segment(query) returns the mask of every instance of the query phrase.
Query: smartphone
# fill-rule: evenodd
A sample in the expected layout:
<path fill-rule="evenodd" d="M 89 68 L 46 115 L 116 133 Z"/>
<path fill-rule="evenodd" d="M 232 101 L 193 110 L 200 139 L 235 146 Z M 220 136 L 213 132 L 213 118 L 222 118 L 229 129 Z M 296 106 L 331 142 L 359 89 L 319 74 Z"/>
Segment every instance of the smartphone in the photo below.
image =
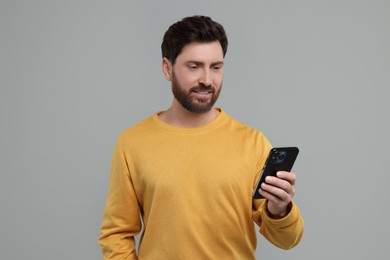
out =
<path fill-rule="evenodd" d="M 299 149 L 296 147 L 279 147 L 271 149 L 266 162 L 263 168 L 259 178 L 255 186 L 256 187 L 252 195 L 253 199 L 258 199 L 265 198 L 257 191 L 261 188 L 261 184 L 265 181 L 266 176 L 276 176 L 277 171 L 291 171 L 294 163 L 299 152 Z"/>

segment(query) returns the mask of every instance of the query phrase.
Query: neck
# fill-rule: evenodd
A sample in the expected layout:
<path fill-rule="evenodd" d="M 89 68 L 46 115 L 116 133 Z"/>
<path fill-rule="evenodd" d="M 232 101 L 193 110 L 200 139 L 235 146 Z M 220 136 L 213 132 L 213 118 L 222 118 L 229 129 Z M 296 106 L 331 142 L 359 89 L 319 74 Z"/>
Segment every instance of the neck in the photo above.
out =
<path fill-rule="evenodd" d="M 175 107 L 173 104 L 170 108 L 159 115 L 160 119 L 166 123 L 174 126 L 186 128 L 191 128 L 200 127 L 205 125 L 209 123 L 217 117 L 220 111 L 214 108 L 211 109 L 207 112 L 203 113 L 195 113 L 191 112 L 184 108 L 180 104 L 180 107 Z"/>

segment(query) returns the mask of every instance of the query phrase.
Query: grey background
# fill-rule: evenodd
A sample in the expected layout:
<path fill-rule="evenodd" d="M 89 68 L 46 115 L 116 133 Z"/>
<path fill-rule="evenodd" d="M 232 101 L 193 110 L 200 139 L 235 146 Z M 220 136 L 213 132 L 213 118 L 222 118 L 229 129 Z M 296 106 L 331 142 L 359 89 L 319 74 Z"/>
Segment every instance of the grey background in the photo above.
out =
<path fill-rule="evenodd" d="M 257 255 L 259 259 L 390 259 L 388 235 L 390 231 L 388 219 L 390 140 L 389 136 L 390 30 L 390 1 L 241 1 L 53 1 L 0 0 L 0 85 L 0 130 L 0 245 L 1 259 L 102 259 L 97 241 L 108 185 L 109 166 L 114 142 L 122 130 L 157 111 L 166 109 L 171 103 L 170 84 L 164 78 L 161 71 L 160 43 L 163 34 L 169 25 L 187 15 L 200 14 L 209 15 L 224 25 L 230 41 L 226 60 L 224 88 L 218 105 L 241 121 L 259 129 L 277 146 L 296 145 L 302 150 L 294 169 L 298 176 L 296 200 L 305 219 L 305 234 L 300 244 L 289 252 L 275 248 L 259 236 Z"/>

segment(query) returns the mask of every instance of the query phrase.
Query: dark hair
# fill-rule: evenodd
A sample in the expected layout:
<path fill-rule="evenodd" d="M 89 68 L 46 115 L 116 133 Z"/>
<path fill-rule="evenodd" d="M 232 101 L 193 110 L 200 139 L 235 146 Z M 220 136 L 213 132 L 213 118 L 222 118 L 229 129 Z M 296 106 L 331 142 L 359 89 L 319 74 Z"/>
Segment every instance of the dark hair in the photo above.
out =
<path fill-rule="evenodd" d="M 181 52 L 184 46 L 192 42 L 210 42 L 218 40 L 220 42 L 223 52 L 224 57 L 227 51 L 228 42 L 226 34 L 224 29 L 222 25 L 214 21 L 210 17 L 204 16 L 192 16 L 190 17 L 186 17 L 179 21 L 171 25 L 164 35 L 162 45 L 161 43 L 162 57 L 168 58 L 173 65 L 177 57 Z"/>

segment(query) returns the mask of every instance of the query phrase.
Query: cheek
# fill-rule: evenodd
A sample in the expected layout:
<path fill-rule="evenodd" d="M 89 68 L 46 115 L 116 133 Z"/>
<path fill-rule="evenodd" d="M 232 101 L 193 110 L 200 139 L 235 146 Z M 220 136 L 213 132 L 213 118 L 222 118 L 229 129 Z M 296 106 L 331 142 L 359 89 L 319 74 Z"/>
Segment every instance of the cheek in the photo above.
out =
<path fill-rule="evenodd" d="M 219 74 L 215 75 L 214 80 L 215 85 L 220 86 L 222 85 L 223 79 L 223 73 L 217 73 Z"/>
<path fill-rule="evenodd" d="M 182 73 L 177 78 L 178 83 L 184 87 L 191 87 L 197 84 L 199 78 L 196 73 Z"/>

